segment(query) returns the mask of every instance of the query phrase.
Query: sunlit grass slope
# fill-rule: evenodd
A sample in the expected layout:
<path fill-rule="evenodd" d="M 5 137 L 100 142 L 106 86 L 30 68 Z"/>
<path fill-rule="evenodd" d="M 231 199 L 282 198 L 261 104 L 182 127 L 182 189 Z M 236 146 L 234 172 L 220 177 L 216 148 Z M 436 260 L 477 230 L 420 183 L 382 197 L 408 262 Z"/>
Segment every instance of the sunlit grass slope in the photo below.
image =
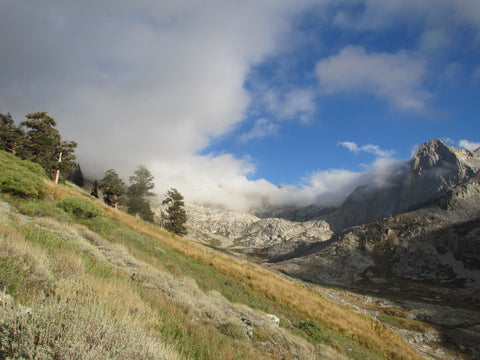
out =
<path fill-rule="evenodd" d="M 0 152 L 0 334 L 0 358 L 23 359 L 311 359 L 414 359 L 421 358 L 394 333 L 375 321 L 322 297 L 318 292 L 288 280 L 251 263 L 219 253 L 188 239 L 174 236 L 156 226 L 134 218 L 120 211 L 112 209 L 73 186 L 53 184 L 45 178 L 42 169 L 33 164 L 21 161 L 7 153 Z M 275 313 L 281 320 L 279 327 L 267 320 L 266 313 Z"/>

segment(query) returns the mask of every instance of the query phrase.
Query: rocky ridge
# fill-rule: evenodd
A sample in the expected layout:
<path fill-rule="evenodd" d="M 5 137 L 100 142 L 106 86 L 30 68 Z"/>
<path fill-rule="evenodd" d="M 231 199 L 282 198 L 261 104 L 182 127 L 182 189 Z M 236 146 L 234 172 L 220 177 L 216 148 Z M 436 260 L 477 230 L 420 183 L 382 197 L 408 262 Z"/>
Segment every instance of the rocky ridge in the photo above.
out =
<path fill-rule="evenodd" d="M 244 212 L 235 212 L 217 208 L 211 208 L 189 204 L 186 209 L 188 215 L 187 226 L 189 230 L 189 235 L 210 245 L 251 254 L 253 253 L 260 254 L 265 252 L 268 257 L 289 253 L 297 248 L 313 243 L 329 239 L 333 233 L 327 222 L 320 220 L 316 220 L 304 222 L 295 222 L 283 219 L 275 218 L 262 219 L 252 214 Z"/>

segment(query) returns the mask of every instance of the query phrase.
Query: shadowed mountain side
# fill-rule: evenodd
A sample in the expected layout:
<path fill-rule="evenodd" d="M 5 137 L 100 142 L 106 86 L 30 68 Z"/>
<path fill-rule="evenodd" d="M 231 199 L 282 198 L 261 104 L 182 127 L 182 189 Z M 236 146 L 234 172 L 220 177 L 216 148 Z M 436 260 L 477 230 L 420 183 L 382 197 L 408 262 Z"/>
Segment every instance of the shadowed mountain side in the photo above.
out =
<path fill-rule="evenodd" d="M 480 244 L 479 240 L 480 228 L 480 174 L 459 185 L 454 187 L 448 191 L 429 207 L 388 218 L 368 224 L 352 227 L 335 235 L 329 240 L 315 244 L 274 260 L 278 263 L 275 267 L 291 275 L 312 281 L 335 284 L 352 284 L 365 281 L 379 283 L 394 279 L 421 281 L 436 281 L 471 287 L 480 288 Z"/>

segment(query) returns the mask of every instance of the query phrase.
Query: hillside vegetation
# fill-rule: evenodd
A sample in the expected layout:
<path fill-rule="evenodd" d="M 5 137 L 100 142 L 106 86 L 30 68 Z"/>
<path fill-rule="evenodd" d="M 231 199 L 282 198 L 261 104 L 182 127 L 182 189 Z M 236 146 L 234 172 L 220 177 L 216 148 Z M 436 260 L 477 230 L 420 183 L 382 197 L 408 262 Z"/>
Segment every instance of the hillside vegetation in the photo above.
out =
<path fill-rule="evenodd" d="M 311 359 L 421 359 L 419 355 L 396 334 L 376 321 L 321 296 L 318 291 L 287 279 L 255 265 L 210 249 L 190 239 L 175 236 L 156 226 L 109 207 L 73 185 L 58 185 L 48 180 L 42 168 L 0 150 L 0 359 Z M 267 318 L 269 313 L 280 317 L 280 327 Z"/>

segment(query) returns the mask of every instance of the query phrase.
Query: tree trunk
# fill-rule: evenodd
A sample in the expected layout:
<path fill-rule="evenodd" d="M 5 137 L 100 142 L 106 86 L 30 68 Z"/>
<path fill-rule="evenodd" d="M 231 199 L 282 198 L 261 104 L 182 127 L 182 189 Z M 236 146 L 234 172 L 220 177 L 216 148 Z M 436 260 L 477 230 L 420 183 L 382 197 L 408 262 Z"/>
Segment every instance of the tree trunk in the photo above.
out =
<path fill-rule="evenodd" d="M 62 160 L 62 152 L 60 152 L 58 157 L 58 161 L 59 165 L 58 169 L 56 170 L 54 182 L 55 184 L 59 184 L 58 183 L 60 172 L 60 164 Z"/>

